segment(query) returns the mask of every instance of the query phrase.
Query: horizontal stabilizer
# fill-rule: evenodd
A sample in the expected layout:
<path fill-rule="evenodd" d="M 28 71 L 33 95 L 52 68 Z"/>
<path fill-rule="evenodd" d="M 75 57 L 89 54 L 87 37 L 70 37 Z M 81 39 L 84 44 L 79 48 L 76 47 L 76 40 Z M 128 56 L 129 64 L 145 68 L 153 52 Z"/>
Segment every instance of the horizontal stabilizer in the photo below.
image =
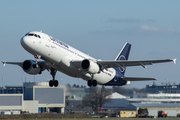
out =
<path fill-rule="evenodd" d="M 144 78 L 132 77 L 126 77 L 122 78 L 123 80 L 128 81 L 144 81 L 153 80 L 157 80 L 154 78 Z"/>

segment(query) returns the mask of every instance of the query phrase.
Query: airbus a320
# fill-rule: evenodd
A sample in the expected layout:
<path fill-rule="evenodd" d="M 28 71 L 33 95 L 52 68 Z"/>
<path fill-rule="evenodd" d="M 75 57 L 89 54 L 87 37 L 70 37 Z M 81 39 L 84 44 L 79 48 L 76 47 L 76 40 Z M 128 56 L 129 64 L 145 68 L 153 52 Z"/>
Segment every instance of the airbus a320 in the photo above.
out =
<path fill-rule="evenodd" d="M 59 83 L 55 78 L 56 72 L 59 71 L 67 75 L 78 78 L 81 78 L 87 81 L 88 86 L 96 86 L 97 84 L 102 85 L 116 86 L 129 85 L 131 80 L 132 81 L 157 80 L 154 78 L 149 78 L 129 77 L 125 77 L 125 73 L 126 67 L 135 66 L 141 66 L 146 68 L 146 65 L 151 65 L 157 63 L 176 61 L 176 59 L 151 60 L 132 61 L 128 61 L 128 59 L 131 47 L 131 44 L 125 42 L 125 44 L 115 59 L 116 60 L 98 60 L 74 48 L 63 42 L 56 39 L 45 33 L 36 31 L 26 33 L 21 39 L 20 42 L 22 46 L 25 50 L 33 55 L 35 59 L 33 60 L 26 60 L 23 62 L 3 62 L 3 64 L 11 64 L 18 65 L 27 73 L 33 75 L 41 74 L 44 70 L 48 70 L 52 76 L 52 80 L 49 81 L 49 87 L 57 87 Z M 45 61 L 39 61 L 39 59 L 43 60 Z"/>

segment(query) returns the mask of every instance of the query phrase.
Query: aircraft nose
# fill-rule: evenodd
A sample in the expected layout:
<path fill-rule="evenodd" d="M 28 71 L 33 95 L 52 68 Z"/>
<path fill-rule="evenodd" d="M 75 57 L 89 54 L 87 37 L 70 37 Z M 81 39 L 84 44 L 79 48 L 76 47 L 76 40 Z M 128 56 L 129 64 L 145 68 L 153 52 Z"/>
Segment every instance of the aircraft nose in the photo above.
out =
<path fill-rule="evenodd" d="M 23 47 L 25 47 L 29 46 L 30 42 L 30 39 L 26 36 L 25 36 L 21 38 L 20 42 Z"/>

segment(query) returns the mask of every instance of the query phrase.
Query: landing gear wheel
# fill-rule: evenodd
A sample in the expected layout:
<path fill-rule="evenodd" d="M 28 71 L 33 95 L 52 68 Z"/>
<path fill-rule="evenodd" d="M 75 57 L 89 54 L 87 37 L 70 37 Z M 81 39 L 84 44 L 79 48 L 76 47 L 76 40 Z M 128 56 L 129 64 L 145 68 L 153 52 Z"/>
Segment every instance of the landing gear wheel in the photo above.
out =
<path fill-rule="evenodd" d="M 57 80 L 54 81 L 54 86 L 57 87 L 58 85 L 59 84 Z"/>
<path fill-rule="evenodd" d="M 49 86 L 51 87 L 55 86 L 53 87 L 57 87 L 59 84 L 57 80 L 55 80 L 55 75 L 57 71 L 56 69 L 52 68 L 51 69 L 50 75 L 51 74 L 53 78 L 54 79 L 49 81 Z"/>
<path fill-rule="evenodd" d="M 92 84 L 94 87 L 97 86 L 97 82 L 98 81 L 94 80 L 93 79 Z"/>
<path fill-rule="evenodd" d="M 49 86 L 51 87 L 55 86 L 53 87 L 57 87 L 59 83 L 58 82 L 57 80 L 50 80 L 49 82 Z"/>
<path fill-rule="evenodd" d="M 53 80 L 50 80 L 49 82 L 49 86 L 52 87 L 53 87 L 53 82 L 54 84 Z"/>
<path fill-rule="evenodd" d="M 90 80 L 89 79 L 87 83 L 90 88 L 92 85 L 92 81 Z"/>

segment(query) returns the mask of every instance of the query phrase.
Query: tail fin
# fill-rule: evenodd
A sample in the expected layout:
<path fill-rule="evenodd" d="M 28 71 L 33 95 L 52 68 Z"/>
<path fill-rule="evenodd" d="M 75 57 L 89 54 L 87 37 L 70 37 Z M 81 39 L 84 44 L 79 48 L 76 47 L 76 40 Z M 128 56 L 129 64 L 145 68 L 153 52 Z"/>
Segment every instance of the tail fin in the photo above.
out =
<path fill-rule="evenodd" d="M 127 43 L 125 43 L 125 44 L 115 59 L 115 61 L 124 60 L 128 60 L 129 55 L 131 47 L 131 44 Z M 117 69 L 124 75 L 125 71 L 125 67 L 124 69 L 122 69 L 123 65 L 122 67 Z"/>

